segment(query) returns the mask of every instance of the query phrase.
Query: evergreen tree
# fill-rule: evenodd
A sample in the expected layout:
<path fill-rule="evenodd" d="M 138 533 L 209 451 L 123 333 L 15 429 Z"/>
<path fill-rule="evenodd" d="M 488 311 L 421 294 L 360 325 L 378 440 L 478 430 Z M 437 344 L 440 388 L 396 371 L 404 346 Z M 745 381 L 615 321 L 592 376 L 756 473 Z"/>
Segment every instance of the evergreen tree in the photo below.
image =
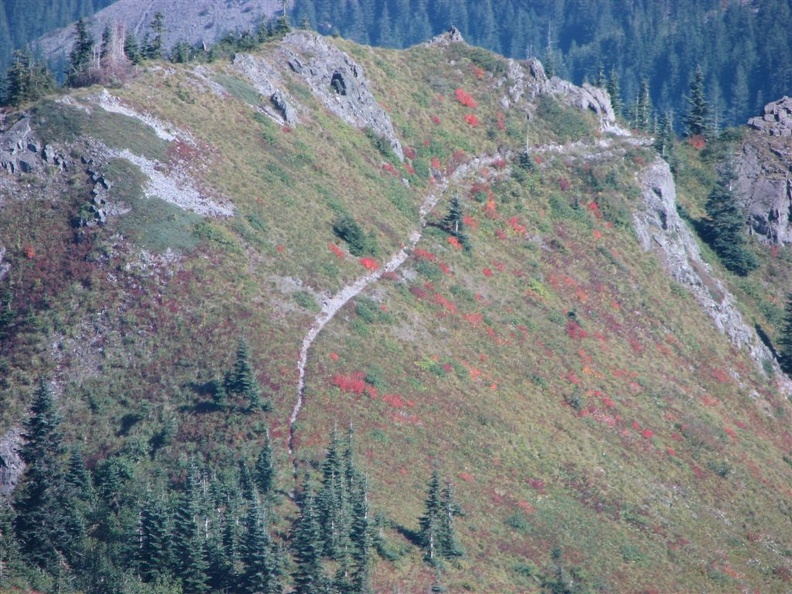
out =
<path fill-rule="evenodd" d="M 419 541 L 424 551 L 424 559 L 434 565 L 439 565 L 443 555 L 442 530 L 442 525 L 444 512 L 439 473 L 435 467 L 432 473 L 428 488 L 424 513 L 419 520 Z"/>
<path fill-rule="evenodd" d="M 623 107 L 619 80 L 619 76 L 616 70 L 612 70 L 607 82 L 606 89 L 610 97 L 612 109 L 615 115 L 618 116 L 622 115 Z"/>
<path fill-rule="evenodd" d="M 21 575 L 24 568 L 21 557 L 17 540 L 14 532 L 15 512 L 12 506 L 4 505 L 0 507 L 0 584 L 11 584 L 16 577 Z"/>
<path fill-rule="evenodd" d="M 133 64 L 138 65 L 141 63 L 142 56 L 139 44 L 136 36 L 132 32 L 128 32 L 125 37 L 124 44 L 124 52 L 127 57 Z"/>
<path fill-rule="evenodd" d="M 25 560 L 45 570 L 57 570 L 64 557 L 72 557 L 76 552 L 77 543 L 84 539 L 84 525 L 74 516 L 72 499 L 67 491 L 62 458 L 64 454 L 63 440 L 60 428 L 61 419 L 56 410 L 52 392 L 46 381 L 42 379 L 36 391 L 30 417 L 25 424 L 23 435 L 25 442 L 19 453 L 26 466 L 21 486 L 15 491 L 14 508 L 16 513 L 15 530 L 22 554 Z"/>
<path fill-rule="evenodd" d="M 327 581 L 324 575 L 322 564 L 322 554 L 324 547 L 315 498 L 306 479 L 301 496 L 300 507 L 300 513 L 293 527 L 292 546 L 296 564 L 296 570 L 293 577 L 295 594 L 314 594 L 324 591 Z"/>
<path fill-rule="evenodd" d="M 18 106 L 23 103 L 35 101 L 55 89 L 55 80 L 45 64 L 36 64 L 28 50 L 18 50 L 14 52 L 12 64 L 6 72 L 4 83 L 3 104 Z"/>
<path fill-rule="evenodd" d="M 735 199 L 732 187 L 734 180 L 734 174 L 731 164 L 727 163 L 723 168 L 720 176 L 714 188 L 709 194 L 705 207 L 708 218 L 707 227 L 707 239 L 725 267 L 736 274 L 745 276 L 757 267 L 758 263 L 755 257 L 747 248 L 744 234 L 745 216 Z"/>
<path fill-rule="evenodd" d="M 240 492 L 243 498 L 247 502 L 255 502 L 257 498 L 253 476 L 248 465 L 244 460 L 239 460 L 239 478 Z"/>
<path fill-rule="evenodd" d="M 704 75 L 700 65 L 696 70 L 690 85 L 688 101 L 688 110 L 685 120 L 687 136 L 705 135 L 708 127 L 709 105 L 706 99 L 704 87 Z"/>
<path fill-rule="evenodd" d="M 470 249 L 468 237 L 465 230 L 464 219 L 464 214 L 460 199 L 455 194 L 452 198 L 449 211 L 442 221 L 442 225 L 445 230 L 453 236 L 468 250 Z"/>
<path fill-rule="evenodd" d="M 324 545 L 324 554 L 336 561 L 342 561 L 348 555 L 350 547 L 349 538 L 351 515 L 345 458 L 337 431 L 333 429 L 328 450 L 322 468 L 323 476 L 321 489 L 317 497 L 317 507 Z"/>
<path fill-rule="evenodd" d="M 637 99 L 634 122 L 634 126 L 638 129 L 644 131 L 649 131 L 651 126 L 651 119 L 652 111 L 649 87 L 649 83 L 647 79 L 642 79 L 641 84 L 640 91 Z"/>
<path fill-rule="evenodd" d="M 254 479 L 257 487 L 262 495 L 267 496 L 273 492 L 276 476 L 276 470 L 273 459 L 273 455 L 269 433 L 268 429 L 265 434 L 265 442 L 260 452 L 255 465 L 254 474 Z"/>
<path fill-rule="evenodd" d="M 153 36 L 151 39 L 147 39 L 144 45 L 143 54 L 144 57 L 151 60 L 162 59 L 163 55 L 163 36 L 165 31 L 164 16 L 160 11 L 156 12 L 150 25 Z"/>
<path fill-rule="evenodd" d="M 658 128 L 655 139 L 654 147 L 669 164 L 673 164 L 673 143 L 674 139 L 673 124 L 673 114 L 667 112 L 662 114 L 658 123 Z"/>
<path fill-rule="evenodd" d="M 373 539 L 371 521 L 368 500 L 368 488 L 366 478 L 361 478 L 351 496 L 352 504 L 352 523 L 350 537 L 352 545 L 352 557 L 354 564 L 354 568 L 352 576 L 352 591 L 358 594 L 367 594 L 371 593 L 370 577 L 372 558 Z"/>
<path fill-rule="evenodd" d="M 262 408 L 261 394 L 261 388 L 256 379 L 251 365 L 250 367 L 247 343 L 241 339 L 238 344 L 235 363 L 232 370 L 228 375 L 226 383 L 226 388 L 228 392 L 245 397 L 248 401 L 248 407 L 251 412 L 258 410 Z"/>
<path fill-rule="evenodd" d="M 596 76 L 593 82 L 593 86 L 601 88 L 606 90 L 608 81 L 605 70 L 604 63 L 600 62 Z"/>
<path fill-rule="evenodd" d="M 244 533 L 241 546 L 241 560 L 245 568 L 240 581 L 241 591 L 250 594 L 279 594 L 283 591 L 282 576 L 282 566 L 278 559 L 278 551 L 273 542 L 270 535 L 266 515 L 259 504 L 256 503 L 250 506 L 245 520 Z"/>
<path fill-rule="evenodd" d="M 139 534 L 138 567 L 141 578 L 146 582 L 154 582 L 168 575 L 174 561 L 171 543 L 171 532 L 172 526 L 167 506 L 161 498 L 148 498 L 144 503 L 139 516 Z"/>
<path fill-rule="evenodd" d="M 786 300 L 784 322 L 778 340 L 779 347 L 778 350 L 778 362 L 783 372 L 789 375 L 792 374 L 792 293 L 789 293 Z"/>
<path fill-rule="evenodd" d="M 202 594 L 208 590 L 207 559 L 205 537 L 199 523 L 201 519 L 201 509 L 200 476 L 196 467 L 192 465 L 188 474 L 187 484 L 179 498 L 174 517 L 173 541 L 175 551 L 177 574 L 181 577 L 184 594 Z"/>
<path fill-rule="evenodd" d="M 440 524 L 439 535 L 442 546 L 442 556 L 449 559 L 463 557 L 463 552 L 461 546 L 458 541 L 454 528 L 454 517 L 461 515 L 461 511 L 454 497 L 452 483 L 448 481 L 443 491 L 441 500 L 443 512 Z"/>
<path fill-rule="evenodd" d="M 66 84 L 71 87 L 76 87 L 88 83 L 88 78 L 87 73 L 92 64 L 95 41 L 84 19 L 81 18 L 75 23 L 74 34 L 76 38 L 69 56 L 69 61 L 66 76 Z"/>

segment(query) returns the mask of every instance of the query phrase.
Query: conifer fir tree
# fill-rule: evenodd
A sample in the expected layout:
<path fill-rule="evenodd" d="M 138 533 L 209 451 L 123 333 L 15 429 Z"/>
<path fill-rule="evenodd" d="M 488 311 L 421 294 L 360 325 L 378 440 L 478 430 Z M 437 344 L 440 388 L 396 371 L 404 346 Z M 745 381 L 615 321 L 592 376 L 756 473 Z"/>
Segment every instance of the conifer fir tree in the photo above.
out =
<path fill-rule="evenodd" d="M 165 31 L 164 16 L 160 11 L 156 12 L 150 25 L 153 36 L 144 46 L 143 53 L 145 58 L 150 59 L 162 59 L 163 43 L 163 36 Z"/>
<path fill-rule="evenodd" d="M 707 239 L 725 267 L 736 274 L 744 276 L 756 268 L 758 263 L 755 257 L 747 248 L 744 234 L 745 220 L 745 215 L 737 203 L 733 192 L 734 174 L 731 164 L 727 163 L 723 168 L 718 181 L 709 195 L 705 207 L 708 218 L 707 229 Z"/>
<path fill-rule="evenodd" d="M 177 503 L 174 518 L 173 541 L 175 551 L 177 575 L 182 579 L 182 586 L 185 594 L 202 594 L 208 590 L 208 564 L 205 537 L 199 525 L 202 514 L 201 495 L 199 486 L 201 478 L 196 465 L 191 465 L 188 475 L 187 483 Z"/>
<path fill-rule="evenodd" d="M 439 564 L 442 557 L 441 524 L 444 511 L 441 496 L 441 486 L 439 473 L 435 467 L 432 473 L 428 487 L 424 513 L 419 520 L 419 541 L 424 551 L 424 559 L 434 565 Z"/>
<path fill-rule="evenodd" d="M 606 89 L 610 97 L 612 109 L 615 115 L 618 116 L 622 115 L 623 105 L 618 74 L 616 70 L 612 70 L 607 82 Z"/>
<path fill-rule="evenodd" d="M 173 565 L 173 557 L 171 544 L 172 528 L 168 508 L 162 498 L 156 497 L 150 498 L 144 502 L 139 517 L 139 533 L 138 566 L 141 578 L 146 582 L 154 582 L 164 576 L 168 575 L 170 569 Z"/>
<path fill-rule="evenodd" d="M 27 49 L 15 51 L 11 64 L 6 72 L 4 83 L 3 103 L 16 106 L 26 102 L 35 101 L 55 89 L 55 80 L 45 64 L 36 63 Z"/>
<path fill-rule="evenodd" d="M 704 85 L 704 75 L 701 66 L 697 67 L 690 85 L 688 101 L 688 110 L 685 120 L 687 136 L 706 135 L 708 126 L 709 110 L 709 106 L 705 96 Z"/>
<path fill-rule="evenodd" d="M 282 574 L 282 565 L 278 557 L 279 552 L 270 535 L 266 513 L 258 503 L 254 503 L 248 510 L 244 525 L 244 533 L 240 549 L 240 555 L 244 568 L 240 581 L 240 591 L 247 594 L 279 594 L 283 591 Z"/>
<path fill-rule="evenodd" d="M 249 362 L 248 347 L 246 341 L 240 340 L 238 344 L 235 363 L 233 369 L 227 374 L 226 381 L 226 388 L 228 392 L 245 397 L 248 401 L 248 407 L 251 412 L 258 410 L 262 408 L 261 394 L 261 388 L 257 381 L 253 370 Z"/>
<path fill-rule="evenodd" d="M 73 524 L 65 480 L 63 456 L 65 452 L 60 427 L 61 419 L 56 409 L 53 394 L 47 382 L 42 378 L 36 391 L 30 417 L 25 424 L 23 435 L 25 442 L 19 453 L 26 466 L 21 486 L 15 491 L 13 504 L 16 512 L 15 530 L 23 558 L 30 563 L 45 570 L 57 570 L 63 557 L 68 555 L 75 540 L 81 538 L 80 527 Z"/>
<path fill-rule="evenodd" d="M 786 300 L 784 322 L 778 340 L 778 362 L 783 372 L 792 376 L 792 293 L 789 293 Z"/>
<path fill-rule="evenodd" d="M 265 434 L 265 442 L 257 458 L 254 470 L 254 479 L 257 487 L 262 495 L 267 496 L 273 491 L 276 475 L 276 471 L 273 459 L 273 453 L 268 429 Z"/>
<path fill-rule="evenodd" d="M 306 479 L 301 496 L 300 507 L 300 513 L 293 527 L 292 544 L 296 566 L 295 572 L 293 577 L 295 594 L 314 594 L 318 592 L 322 592 L 326 585 L 322 564 L 322 552 L 324 548 L 315 497 L 307 480 Z"/>
<path fill-rule="evenodd" d="M 80 18 L 75 24 L 74 34 L 76 38 L 72 49 L 69 56 L 69 61 L 66 74 L 66 85 L 73 87 L 77 87 L 87 82 L 86 74 L 91 65 L 95 41 L 84 19 Z"/>

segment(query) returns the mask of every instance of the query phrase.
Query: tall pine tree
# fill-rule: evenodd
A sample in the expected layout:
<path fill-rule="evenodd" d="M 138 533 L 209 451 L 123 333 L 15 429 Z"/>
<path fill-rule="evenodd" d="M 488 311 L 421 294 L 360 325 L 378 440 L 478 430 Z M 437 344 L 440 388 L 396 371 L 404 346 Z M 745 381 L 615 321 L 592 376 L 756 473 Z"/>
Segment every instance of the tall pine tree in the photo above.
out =
<path fill-rule="evenodd" d="M 745 215 L 737 203 L 733 190 L 734 176 L 733 168 L 730 163 L 726 163 L 714 188 L 709 194 L 705 207 L 708 218 L 707 225 L 707 239 L 725 267 L 729 270 L 741 276 L 745 276 L 757 267 L 758 263 L 755 256 L 747 249 L 745 235 Z"/>
<path fill-rule="evenodd" d="M 704 82 L 704 75 L 700 66 L 697 67 L 690 85 L 688 101 L 688 110 L 685 118 L 686 132 L 688 136 L 706 135 L 709 122 L 709 105 L 705 95 Z"/>

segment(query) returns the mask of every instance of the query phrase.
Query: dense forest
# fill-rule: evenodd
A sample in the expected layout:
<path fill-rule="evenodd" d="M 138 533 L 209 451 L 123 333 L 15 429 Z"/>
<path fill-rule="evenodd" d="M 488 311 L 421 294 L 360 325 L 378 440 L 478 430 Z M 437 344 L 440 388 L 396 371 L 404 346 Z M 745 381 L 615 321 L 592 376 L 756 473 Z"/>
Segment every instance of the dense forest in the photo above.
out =
<path fill-rule="evenodd" d="M 686 96 L 697 65 L 703 69 L 708 98 L 713 107 L 713 122 L 717 127 L 742 123 L 768 102 L 789 93 L 792 82 L 792 37 L 788 33 L 792 7 L 791 0 L 551 0 L 478 0 L 474 2 L 443 0 L 295 0 L 294 23 L 307 22 L 322 33 L 335 34 L 366 44 L 397 47 L 414 45 L 454 24 L 469 42 L 513 58 L 539 57 L 553 73 L 579 84 L 585 80 L 594 81 L 600 69 L 619 78 L 622 99 L 627 107 L 638 98 L 642 80 L 647 80 L 655 110 L 661 113 L 672 111 L 680 115 L 687 110 Z"/>
<path fill-rule="evenodd" d="M 702 67 L 714 127 L 741 124 L 766 103 L 792 92 L 792 38 L 786 31 L 792 15 L 792 0 L 576 0 L 478 0 L 474 2 L 446 0 L 295 0 L 291 17 L 293 23 L 304 24 L 326 34 L 337 34 L 364 44 L 391 47 L 406 47 L 423 41 L 454 24 L 469 42 L 513 58 L 539 57 L 551 72 L 576 83 L 601 81 L 602 74 L 619 82 L 618 90 L 626 109 L 638 100 L 643 81 L 647 81 L 655 113 L 685 114 L 688 88 L 697 67 Z M 60 27 L 112 4 L 112 0 L 63 0 L 54 3 L 41 0 L 7 0 L 0 8 L 0 67 L 7 68 L 13 51 L 49 30 Z"/>
<path fill-rule="evenodd" d="M 25 45 L 48 31 L 68 25 L 81 17 L 87 17 L 111 4 L 116 0 L 59 0 L 55 2 L 48 0 L 4 0 L 0 5 L 0 65 L 5 67 L 10 63 L 13 51 Z"/>

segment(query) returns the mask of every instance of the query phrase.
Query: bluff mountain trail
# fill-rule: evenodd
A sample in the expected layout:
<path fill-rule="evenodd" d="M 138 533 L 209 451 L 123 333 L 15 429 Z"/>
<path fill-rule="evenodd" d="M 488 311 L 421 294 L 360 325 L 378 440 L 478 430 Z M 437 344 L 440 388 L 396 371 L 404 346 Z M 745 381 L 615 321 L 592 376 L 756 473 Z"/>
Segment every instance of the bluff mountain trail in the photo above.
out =
<path fill-rule="evenodd" d="M 437 205 L 452 181 L 458 181 L 473 171 L 489 166 L 496 161 L 504 159 L 509 156 L 498 154 L 492 156 L 478 156 L 461 165 L 449 176 L 441 176 L 426 195 L 419 211 L 418 227 L 410 236 L 408 245 L 402 248 L 381 268 L 359 278 L 344 287 L 337 293 L 331 297 L 323 300 L 322 305 L 302 343 L 297 367 L 298 371 L 297 398 L 289 420 L 289 452 L 292 457 L 294 453 L 294 441 L 298 416 L 305 402 L 305 370 L 310 348 L 321 331 L 334 317 L 341 308 L 370 285 L 378 281 L 384 273 L 396 271 L 407 259 L 422 237 L 422 232 L 427 223 L 427 217 Z"/>

